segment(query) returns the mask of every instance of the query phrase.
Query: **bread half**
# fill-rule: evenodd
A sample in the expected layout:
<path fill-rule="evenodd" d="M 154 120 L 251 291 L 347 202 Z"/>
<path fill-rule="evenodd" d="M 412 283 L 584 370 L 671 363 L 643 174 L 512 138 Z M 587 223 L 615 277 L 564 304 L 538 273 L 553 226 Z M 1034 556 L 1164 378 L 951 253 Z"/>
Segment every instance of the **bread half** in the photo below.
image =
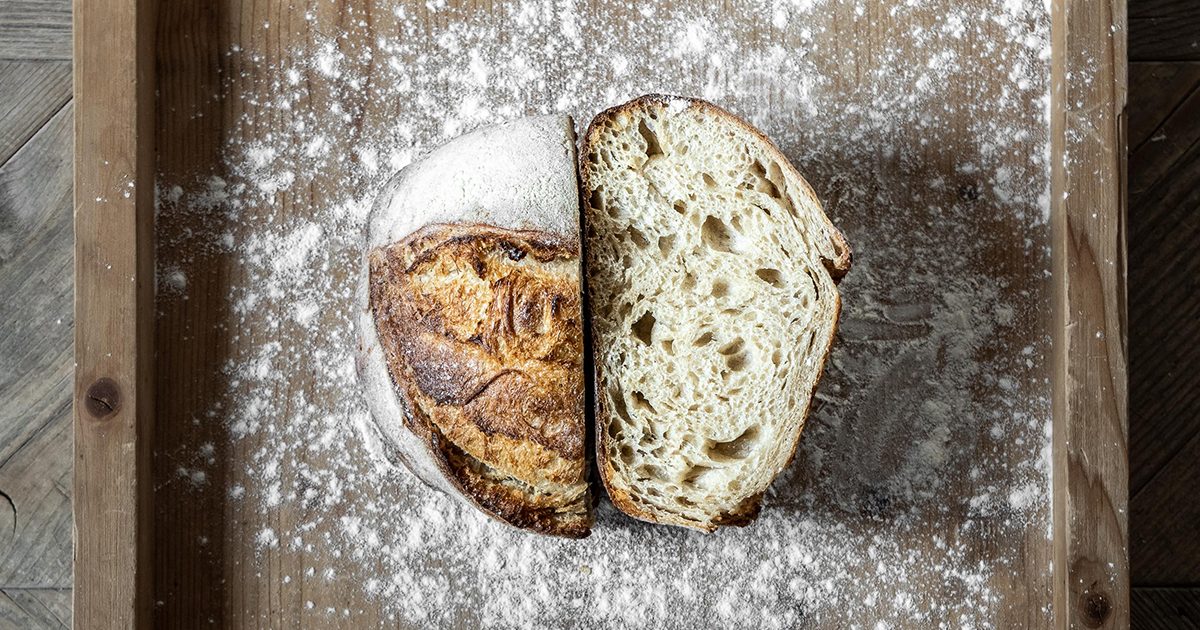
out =
<path fill-rule="evenodd" d="M 359 370 L 374 422 L 389 451 L 429 485 L 464 500 L 503 522 L 542 533 L 578 538 L 589 535 L 592 518 L 587 472 L 581 308 L 579 217 L 574 130 L 569 117 L 551 116 L 518 120 L 458 137 L 402 171 L 385 187 L 369 219 L 358 294 Z"/>
<path fill-rule="evenodd" d="M 601 478 L 616 507 L 643 520 L 711 531 L 722 525 L 745 525 L 756 518 L 765 489 L 792 458 L 833 338 L 841 304 L 835 282 L 850 268 L 850 249 L 801 175 L 761 132 L 729 113 L 705 101 L 651 95 L 605 111 L 592 120 L 580 152 L 588 287 L 596 380 L 596 456 Z"/>

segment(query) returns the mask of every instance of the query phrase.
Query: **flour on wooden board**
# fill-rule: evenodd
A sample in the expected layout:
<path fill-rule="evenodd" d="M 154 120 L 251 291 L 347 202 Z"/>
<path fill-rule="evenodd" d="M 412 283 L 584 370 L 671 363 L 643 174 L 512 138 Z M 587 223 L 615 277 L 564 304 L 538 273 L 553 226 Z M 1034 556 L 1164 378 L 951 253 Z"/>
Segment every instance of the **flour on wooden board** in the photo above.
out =
<path fill-rule="evenodd" d="M 834 3 L 820 0 L 748 0 L 721 12 L 644 4 L 600 14 L 582 3 L 539 1 L 496 4 L 495 13 L 459 16 L 442 1 L 425 7 L 448 15 L 431 32 L 412 6 L 396 4 L 391 36 L 328 38 L 331 28 L 314 28 L 310 51 L 228 51 L 243 75 L 227 80 L 226 95 L 251 112 L 229 138 L 251 138 L 256 118 L 287 121 L 268 136 L 228 142 L 222 172 L 158 182 L 159 218 L 200 217 L 205 229 L 159 234 L 158 304 L 189 299 L 198 266 L 233 260 L 225 293 L 231 334 L 245 341 L 223 367 L 229 395 L 207 413 L 231 443 L 256 445 L 246 461 L 218 461 L 211 443 L 174 458 L 190 491 L 222 493 L 258 525 L 254 548 L 298 557 L 305 579 L 342 584 L 380 602 L 388 616 L 413 625 L 690 627 L 717 623 L 730 627 L 987 627 L 1006 604 L 998 593 L 1009 571 L 1030 570 L 1011 550 L 1023 547 L 1027 531 L 1049 531 L 1048 285 L 1030 279 L 1049 275 L 1048 18 L 1043 3 L 1008 0 L 997 8 L 903 3 L 852 12 L 866 25 L 884 19 L 911 26 L 874 51 L 867 76 L 856 76 L 859 50 L 834 46 Z M 796 460 L 772 486 L 757 524 L 709 535 L 633 522 L 602 502 L 593 536 L 583 542 L 545 539 L 504 527 L 425 487 L 381 456 L 354 373 L 353 299 L 359 241 L 372 196 L 390 175 L 441 142 L 481 125 L 533 113 L 570 112 L 581 127 L 599 110 L 649 91 L 696 95 L 723 105 L 764 129 L 804 173 L 855 250 L 854 267 L 844 282 L 841 330 Z M 304 607 L 352 623 L 355 610 L 306 600 Z M 365 31 L 367 21 L 349 4 L 337 28 Z M 744 35 L 766 23 L 780 31 L 775 39 Z M 958 56 L 965 40 L 989 66 Z M 312 374 L 314 385 L 297 391 L 292 382 Z M 300 520 L 275 518 L 284 506 Z"/>

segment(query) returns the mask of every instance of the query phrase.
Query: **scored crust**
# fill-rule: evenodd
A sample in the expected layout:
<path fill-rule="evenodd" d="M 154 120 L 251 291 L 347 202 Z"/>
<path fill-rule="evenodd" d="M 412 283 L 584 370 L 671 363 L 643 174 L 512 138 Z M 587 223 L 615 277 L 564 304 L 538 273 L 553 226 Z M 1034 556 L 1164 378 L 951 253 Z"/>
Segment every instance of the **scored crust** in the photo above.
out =
<path fill-rule="evenodd" d="M 820 260 L 835 285 L 850 268 L 851 252 L 846 240 L 820 210 L 820 204 L 810 186 L 770 140 L 748 123 L 706 101 L 659 95 L 647 95 L 600 113 L 593 119 L 584 138 L 580 153 L 581 190 L 586 225 L 595 209 L 589 199 L 596 188 L 588 161 L 602 146 L 604 128 L 627 123 L 631 119 L 651 112 L 677 114 L 693 108 L 718 118 L 749 134 L 771 157 L 786 174 L 789 194 L 800 197 L 805 204 L 815 207 L 828 240 L 819 244 Z M 596 399 L 595 451 L 600 478 L 615 506 L 624 512 L 639 519 L 712 531 L 720 526 L 749 524 L 757 517 L 765 490 L 752 494 L 736 504 L 710 516 L 707 520 L 686 517 L 650 507 L 631 494 L 632 487 L 623 479 L 619 482 L 612 462 L 607 428 L 622 409 L 613 409 L 614 403 L 604 394 L 609 386 L 605 363 L 601 356 L 605 342 L 596 314 L 592 314 L 591 330 L 596 358 L 593 365 Z M 834 290 L 830 308 L 832 319 L 812 384 L 801 407 L 806 416 L 831 347 L 840 308 L 840 299 Z M 786 449 L 785 465 L 794 457 L 803 423 L 802 417 L 794 437 L 781 446 Z M 592 265 L 598 264 L 595 251 L 587 251 L 588 284 L 594 279 Z M 588 225 L 588 242 L 584 250 L 594 249 L 592 228 Z M 635 238 L 646 239 L 646 235 L 634 231 Z M 596 293 L 596 287 L 588 286 L 589 295 Z M 659 151 L 660 147 L 647 147 L 649 152 Z"/>
<path fill-rule="evenodd" d="M 520 527 L 568 535 L 582 534 L 586 525 L 587 500 L 584 436 L 579 423 L 583 413 L 582 340 L 577 244 L 545 233 L 460 225 L 432 225 L 389 247 L 370 252 L 370 302 L 389 369 L 411 414 L 403 420 L 411 431 L 429 442 L 440 468 L 487 510 Z"/>
<path fill-rule="evenodd" d="M 588 535 L 592 521 L 585 441 L 578 209 L 573 128 L 569 117 L 548 116 L 518 120 L 482 129 L 453 140 L 398 174 L 380 195 L 370 217 L 357 298 L 359 342 L 358 369 L 377 434 L 388 458 L 399 460 L 428 485 L 463 500 L 503 522 L 540 533 L 579 538 Z"/>

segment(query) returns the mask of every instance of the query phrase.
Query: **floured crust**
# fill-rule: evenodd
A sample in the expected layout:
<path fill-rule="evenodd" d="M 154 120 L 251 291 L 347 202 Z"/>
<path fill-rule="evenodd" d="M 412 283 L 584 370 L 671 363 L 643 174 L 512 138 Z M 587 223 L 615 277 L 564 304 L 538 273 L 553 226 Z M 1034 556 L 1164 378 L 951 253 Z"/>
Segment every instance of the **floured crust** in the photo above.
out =
<path fill-rule="evenodd" d="M 560 535 L 579 536 L 587 532 L 587 486 L 583 423 L 582 341 L 577 242 L 544 233 L 462 225 L 432 225 L 421 229 L 399 243 L 370 252 L 370 305 L 390 373 L 411 413 L 404 420 L 407 428 L 428 442 L 440 468 L 485 508 L 511 524 Z"/>
<path fill-rule="evenodd" d="M 563 115 L 520 119 L 480 129 L 450 141 L 398 173 L 382 190 L 368 219 L 355 311 L 359 341 L 356 365 L 372 417 L 371 428 L 387 459 L 401 462 L 428 485 L 460 499 L 508 524 L 542 533 L 578 538 L 588 535 L 592 521 L 590 492 L 587 483 L 586 433 L 583 406 L 581 298 L 575 137 L 571 120 Z"/>
<path fill-rule="evenodd" d="M 628 487 L 614 479 L 616 472 L 610 458 L 610 446 L 606 428 L 613 419 L 615 411 L 604 392 L 609 385 L 603 362 L 598 357 L 593 366 L 596 397 L 595 449 L 600 477 L 612 502 L 617 508 L 633 517 L 652 522 L 683 526 L 710 532 L 721 526 L 741 526 L 753 522 L 761 511 L 762 491 L 749 496 L 733 507 L 714 515 L 708 521 L 700 521 L 646 508 L 631 495 Z M 799 185 L 789 192 L 804 197 L 819 209 L 820 204 L 811 188 L 777 147 L 760 131 L 739 118 L 704 100 L 650 94 L 601 112 L 593 119 L 584 137 L 580 151 L 581 195 L 586 199 L 595 189 L 589 177 L 588 156 L 593 155 L 600 142 L 603 129 L 621 117 L 641 114 L 649 110 L 682 111 L 693 107 L 732 123 L 755 138 L 762 145 Z M 850 269 L 852 254 L 847 241 L 823 213 L 819 213 L 829 239 L 828 246 L 821 253 L 821 261 L 835 285 Z M 811 408 L 812 399 L 830 351 L 841 306 L 839 296 L 833 291 L 832 324 L 824 341 L 825 350 L 820 356 L 816 378 L 810 391 L 806 392 L 805 413 Z M 793 460 L 799 441 L 798 430 L 787 449 L 787 462 Z M 600 344 L 602 336 L 593 317 L 592 324 L 593 345 Z M 585 216 L 592 210 L 585 200 Z"/>

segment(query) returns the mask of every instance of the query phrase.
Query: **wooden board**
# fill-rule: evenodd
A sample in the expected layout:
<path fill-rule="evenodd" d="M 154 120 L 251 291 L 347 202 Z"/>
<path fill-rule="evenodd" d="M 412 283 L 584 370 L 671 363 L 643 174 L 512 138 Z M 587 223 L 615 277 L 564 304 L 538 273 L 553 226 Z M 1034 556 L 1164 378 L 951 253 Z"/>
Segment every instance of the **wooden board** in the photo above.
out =
<path fill-rule="evenodd" d="M 1072 156 L 1054 163 L 1055 217 L 1056 336 L 1054 497 L 1055 565 L 1069 569 L 1058 574 L 1054 585 L 1055 613 L 1077 627 L 1128 627 L 1129 621 L 1128 524 L 1128 428 L 1125 204 L 1126 194 L 1125 106 L 1126 102 L 1125 5 L 1120 1 L 1097 6 L 1066 2 L 1056 14 L 1056 55 L 1053 109 L 1053 154 Z M 1072 72 L 1089 73 L 1092 81 L 1069 81 Z"/>
<path fill-rule="evenodd" d="M 75 471 L 74 479 L 75 555 L 74 625 L 78 628 L 118 628 L 149 627 L 152 561 L 150 460 L 153 444 L 153 228 L 154 124 L 153 3 L 80 1 L 74 9 L 75 81 L 75 340 L 74 409 Z"/>
<path fill-rule="evenodd" d="M 1076 156 L 1041 172 L 1029 166 L 1036 144 L 1007 134 L 1042 129 L 1044 105 L 1030 98 L 1011 110 L 991 109 L 1009 70 L 986 66 L 945 86 L 946 101 L 928 105 L 934 122 L 879 123 L 877 86 L 926 53 L 903 34 L 945 27 L 944 6 L 904 12 L 889 4 L 822 3 L 813 23 L 745 13 L 741 3 L 698 9 L 662 3 L 651 15 L 581 3 L 573 8 L 589 41 L 627 46 L 673 14 L 700 10 L 725 39 L 703 39 L 703 20 L 681 31 L 683 51 L 667 51 L 661 76 L 652 76 L 644 59 L 625 58 L 642 86 L 671 85 L 699 94 L 737 93 L 721 103 L 752 118 L 801 166 L 859 250 L 859 267 L 847 280 L 841 366 L 835 360 L 802 453 L 767 500 L 769 514 L 845 513 L 848 535 L 870 541 L 911 512 L 925 514 L 932 503 L 893 492 L 889 484 L 924 481 L 896 463 L 874 466 L 868 458 L 934 437 L 919 431 L 872 436 L 871 409 L 901 408 L 916 389 L 953 404 L 938 383 L 904 379 L 944 362 L 953 345 L 919 346 L 931 325 L 926 284 L 907 297 L 886 293 L 882 311 L 906 324 L 868 316 L 861 306 L 884 278 L 966 272 L 1015 304 L 1017 325 L 1001 326 L 971 350 L 979 361 L 999 365 L 1024 346 L 1048 360 L 1013 372 L 1018 382 L 1053 393 L 1053 507 L 1001 483 L 993 490 L 1017 508 L 980 512 L 965 500 L 991 496 L 969 472 L 970 458 L 933 461 L 959 474 L 935 490 L 951 498 L 946 515 L 900 550 L 916 557 L 942 557 L 944 545 L 997 569 L 982 579 L 989 595 L 977 602 L 936 590 L 932 575 L 913 568 L 912 583 L 929 585 L 910 618 L 892 624 L 916 626 L 971 605 L 998 627 L 1120 627 L 1127 622 L 1123 196 L 1124 8 L 1119 3 L 1098 14 L 1066 1 L 1054 5 L 1046 85 L 1053 98 L 1048 130 L 1055 156 Z M 203 619 L 222 627 L 418 626 L 366 587 L 367 576 L 387 575 L 389 566 L 328 545 L 355 511 L 383 500 L 404 504 L 415 489 L 401 478 L 330 505 L 271 501 L 261 457 L 289 438 L 262 432 L 243 436 L 231 409 L 264 384 L 289 415 L 309 404 L 336 406 L 345 394 L 328 392 L 315 358 L 291 353 L 287 380 L 246 378 L 240 369 L 263 346 L 312 332 L 279 316 L 291 305 L 269 300 L 247 310 L 245 286 L 261 277 L 240 244 L 344 199 L 344 187 L 361 182 L 362 164 L 381 156 L 353 155 L 342 173 L 327 165 L 300 186 L 274 184 L 288 163 L 264 152 L 257 182 L 231 154 L 251 147 L 312 146 L 320 127 L 297 136 L 296 116 L 315 116 L 348 137 L 333 137 L 334 147 L 384 129 L 402 146 L 405 135 L 388 125 L 425 106 L 419 93 L 400 99 L 383 82 L 404 80 L 386 66 L 389 39 L 411 41 L 393 61 L 418 73 L 447 54 L 442 42 L 474 22 L 496 23 L 496 41 L 505 42 L 504 5 L 430 2 L 427 6 L 167 0 L 160 4 L 156 44 L 158 90 L 158 168 L 165 204 L 157 228 L 160 283 L 156 328 L 158 364 L 153 377 L 154 410 L 154 534 L 136 545 L 138 576 L 156 575 L 152 597 L 80 553 L 76 597 L 123 595 L 107 619 L 124 626 L 138 603 L 154 602 L 155 627 L 182 627 Z M 530 71 L 544 80 L 482 104 L 496 117 L 560 108 L 551 100 L 574 91 L 588 94 L 563 106 L 583 119 L 626 94 L 605 94 L 609 70 L 581 81 L 551 64 Z M 889 272 L 879 259 L 890 235 L 936 231 L 939 219 L 982 242 L 953 267 L 939 258 Z M 1040 427 L 1013 426 L 1009 442 L 961 433 L 973 425 L 955 425 L 953 438 L 970 443 L 999 470 L 1025 470 L 1039 461 Z M 1050 226 L 1003 201 L 1004 185 L 968 168 L 972 159 L 1007 165 L 1019 181 L 1046 182 L 1053 205 Z M 352 443 L 343 451 L 290 449 L 273 475 L 288 481 L 315 470 L 370 468 L 366 451 Z M 760 64 L 776 49 L 828 80 L 806 86 L 817 95 L 807 101 L 769 75 L 742 79 L 730 66 Z M 950 74 L 1013 44 L 1004 28 L 984 21 L 960 36 Z M 119 459 L 126 476 L 82 464 L 76 474 L 112 480 L 129 506 L 145 497 L 147 458 Z M 999 400 L 1005 373 L 986 369 L 947 375 L 973 403 Z M 853 371 L 907 336 L 918 346 L 865 388 Z M 807 119 L 827 121 L 803 106 L 838 93 L 844 124 L 818 131 Z M 907 595 L 857 567 L 852 577 L 865 590 L 845 597 Z M 276 188 L 231 212 L 227 199 L 234 187 L 264 183 Z M 453 128 L 409 130 L 409 148 L 486 120 L 467 116 Z M 595 537 L 655 535 L 608 514 Z M 829 493 L 839 475 L 873 482 L 846 498 Z M 330 260 L 330 274 L 345 284 L 354 258 L 341 249 Z M 142 249 L 123 249 L 134 278 L 149 278 Z M 1011 142 L 1011 156 L 998 158 L 983 150 L 988 133 Z M 878 153 L 861 153 L 854 129 L 880 134 Z M 476 613 L 461 609 L 438 621 L 467 628 L 480 622 Z M 559 6 L 539 45 L 551 50 L 563 25 Z M 818 622 L 802 604 L 780 619 L 806 627 Z M 123 333 L 135 357 L 149 347 L 136 326 Z M 276 99 L 294 81 L 305 86 L 301 98 L 280 108 Z M 1017 412 L 1049 418 L 1049 406 L 1031 396 Z M 125 436 L 146 449 L 149 427 L 131 423 Z M 458 77 L 441 76 L 433 101 L 451 94 Z M 694 543 L 676 533 L 661 533 L 664 544 L 681 550 Z M 460 575 L 459 569 L 429 562 L 431 578 Z M 146 307 L 144 294 L 124 288 L 122 304 Z M 86 501 L 77 497 L 77 523 L 94 522 Z M 815 469 L 835 479 L 824 487 L 803 476 Z M 122 529 L 121 549 L 149 529 Z M 341 316 L 335 307 L 316 316 L 336 328 Z M 971 284 L 961 305 L 968 313 L 980 287 Z M 144 124 L 143 109 L 132 108 L 123 117 Z M 897 207 L 916 213 L 910 220 L 890 217 Z M 146 378 L 135 362 L 123 378 Z M 192 202 L 191 212 L 176 212 L 180 198 Z M 79 286 L 105 278 L 77 275 Z M 82 303 L 100 299 L 81 290 Z"/>

